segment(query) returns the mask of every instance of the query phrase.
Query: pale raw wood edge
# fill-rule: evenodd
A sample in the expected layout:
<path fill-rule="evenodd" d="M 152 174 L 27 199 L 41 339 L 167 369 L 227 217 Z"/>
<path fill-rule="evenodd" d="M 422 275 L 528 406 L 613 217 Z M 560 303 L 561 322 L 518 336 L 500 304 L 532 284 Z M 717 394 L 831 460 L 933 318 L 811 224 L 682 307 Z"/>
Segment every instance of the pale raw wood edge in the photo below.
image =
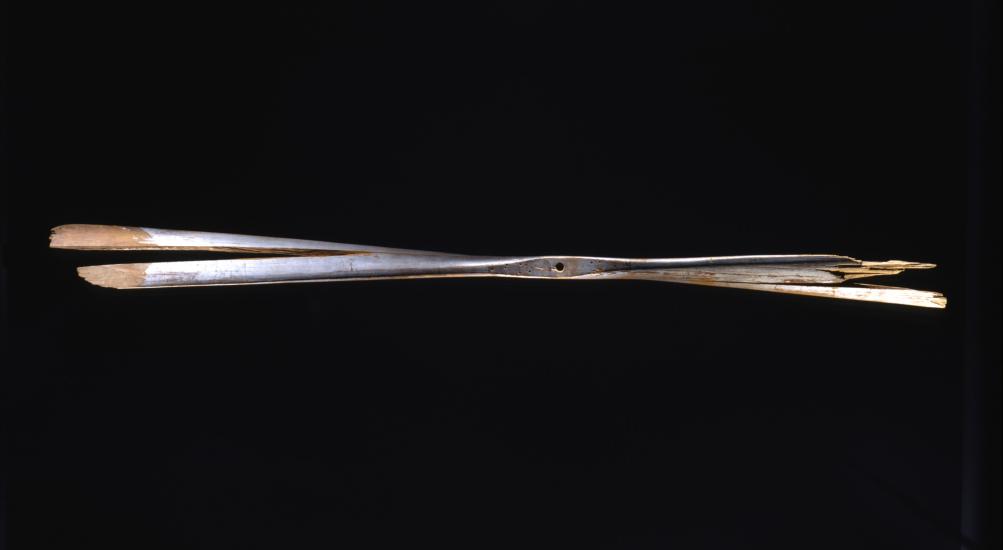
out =
<path fill-rule="evenodd" d="M 115 264 L 79 267 L 77 270 L 79 275 L 88 282 L 97 286 L 118 289 L 142 288 L 145 280 L 145 274 L 150 263 L 134 263 L 132 264 Z"/>
<path fill-rule="evenodd" d="M 718 283 L 692 282 L 694 284 L 751 290 L 829 298 L 894 304 L 941 309 L 946 308 L 947 298 L 942 294 L 938 292 L 874 285 L 848 285 L 844 286 L 810 285 L 761 284 L 747 283 Z"/>
<path fill-rule="evenodd" d="M 105 225 L 81 224 L 68 224 L 55 227 L 51 230 L 50 241 L 50 247 L 60 249 L 93 250 L 140 250 L 150 248 L 149 241 L 150 235 L 141 228 Z"/>

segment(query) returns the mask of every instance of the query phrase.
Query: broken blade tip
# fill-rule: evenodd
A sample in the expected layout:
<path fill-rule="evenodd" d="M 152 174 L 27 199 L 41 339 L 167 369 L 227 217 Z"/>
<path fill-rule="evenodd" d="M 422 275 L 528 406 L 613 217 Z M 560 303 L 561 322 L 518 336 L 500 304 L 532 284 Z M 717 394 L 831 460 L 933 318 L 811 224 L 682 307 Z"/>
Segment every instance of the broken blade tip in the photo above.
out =
<path fill-rule="evenodd" d="M 50 235 L 50 248 L 71 249 L 123 249 L 136 248 L 145 240 L 149 238 L 149 234 L 141 228 L 120 226 L 87 224 L 67 224 L 52 228 Z"/>
<path fill-rule="evenodd" d="M 115 264 L 77 267 L 77 271 L 79 276 L 88 282 L 97 286 L 118 289 L 141 288 L 145 280 L 146 270 L 150 263 L 135 263 L 131 264 Z"/>

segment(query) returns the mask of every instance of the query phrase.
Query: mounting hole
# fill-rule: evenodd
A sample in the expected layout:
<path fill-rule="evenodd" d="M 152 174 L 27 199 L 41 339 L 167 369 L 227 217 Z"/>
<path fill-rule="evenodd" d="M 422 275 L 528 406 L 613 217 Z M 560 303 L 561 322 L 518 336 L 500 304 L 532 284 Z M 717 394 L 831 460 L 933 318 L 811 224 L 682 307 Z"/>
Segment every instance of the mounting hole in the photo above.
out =
<path fill-rule="evenodd" d="M 563 271 L 565 269 L 565 265 L 563 263 L 559 262 L 555 264 L 554 269 L 559 272 Z"/>

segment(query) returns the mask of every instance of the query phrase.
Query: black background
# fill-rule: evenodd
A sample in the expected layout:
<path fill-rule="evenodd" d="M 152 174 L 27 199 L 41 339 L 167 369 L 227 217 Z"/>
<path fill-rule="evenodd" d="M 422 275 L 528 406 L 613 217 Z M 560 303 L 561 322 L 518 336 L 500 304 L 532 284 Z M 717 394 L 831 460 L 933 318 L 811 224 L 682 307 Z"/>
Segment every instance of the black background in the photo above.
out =
<path fill-rule="evenodd" d="M 392 544 L 480 547 L 664 547 L 955 548 L 973 541 L 998 542 L 999 454 L 998 9 L 978 2 L 693 2 L 644 7 L 607 3 L 567 5 L 535 2 L 331 3 L 327 8 L 22 2 L 7 8 L 5 252 L 9 337 L 3 381 L 7 544 L 15 548 L 387 547 Z M 931 261 L 941 266 L 891 283 L 945 291 L 951 304 L 943 311 L 637 282 L 569 283 L 491 280 L 414 281 L 123 292 L 92 287 L 75 277 L 75 265 L 158 258 L 149 254 L 92 254 L 47 250 L 48 228 L 65 223 L 99 223 L 260 234 L 480 254 L 568 254 L 661 257 L 765 253 L 841 253 L 861 258 Z"/>

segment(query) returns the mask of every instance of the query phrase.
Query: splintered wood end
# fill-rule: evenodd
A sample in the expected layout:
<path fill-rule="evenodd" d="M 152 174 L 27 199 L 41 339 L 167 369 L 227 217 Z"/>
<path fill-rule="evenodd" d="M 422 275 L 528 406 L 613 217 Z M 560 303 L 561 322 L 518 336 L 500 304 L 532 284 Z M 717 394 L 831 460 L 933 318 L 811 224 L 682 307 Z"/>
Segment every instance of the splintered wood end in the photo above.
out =
<path fill-rule="evenodd" d="M 881 269 L 897 269 L 901 270 L 914 269 L 931 269 L 936 267 L 936 264 L 932 263 L 915 262 L 911 261 L 895 260 L 889 260 L 887 261 L 862 261 L 862 266 L 867 267 Z"/>
<path fill-rule="evenodd" d="M 839 266 L 832 271 L 839 274 L 846 280 L 849 280 L 868 277 L 894 275 L 910 269 L 931 269 L 936 267 L 937 264 L 897 260 L 891 260 L 887 261 L 858 261 L 857 265 Z"/>
<path fill-rule="evenodd" d="M 146 271 L 150 263 L 135 263 L 131 264 L 116 264 L 78 267 L 77 271 L 79 275 L 88 282 L 97 286 L 119 289 L 139 288 L 143 286 Z"/>
<path fill-rule="evenodd" d="M 61 249 L 92 250 L 131 250 L 147 248 L 150 235 L 142 228 L 104 225 L 80 224 L 68 224 L 53 228 L 50 237 L 50 247 Z"/>

